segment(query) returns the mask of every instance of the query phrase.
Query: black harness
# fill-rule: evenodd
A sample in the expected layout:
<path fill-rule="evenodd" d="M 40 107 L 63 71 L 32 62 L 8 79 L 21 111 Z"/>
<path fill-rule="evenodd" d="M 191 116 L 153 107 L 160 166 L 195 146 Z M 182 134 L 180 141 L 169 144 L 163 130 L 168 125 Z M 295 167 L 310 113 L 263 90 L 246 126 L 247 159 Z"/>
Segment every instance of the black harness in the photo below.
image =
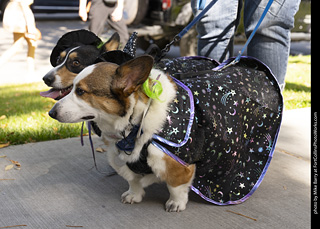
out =
<path fill-rule="evenodd" d="M 130 170 L 134 172 L 135 173 L 143 175 L 148 174 L 149 174 L 153 173 L 151 168 L 147 163 L 148 152 L 147 149 L 151 142 L 151 141 L 144 145 L 140 154 L 139 160 L 135 162 L 131 163 L 126 163 Z"/>

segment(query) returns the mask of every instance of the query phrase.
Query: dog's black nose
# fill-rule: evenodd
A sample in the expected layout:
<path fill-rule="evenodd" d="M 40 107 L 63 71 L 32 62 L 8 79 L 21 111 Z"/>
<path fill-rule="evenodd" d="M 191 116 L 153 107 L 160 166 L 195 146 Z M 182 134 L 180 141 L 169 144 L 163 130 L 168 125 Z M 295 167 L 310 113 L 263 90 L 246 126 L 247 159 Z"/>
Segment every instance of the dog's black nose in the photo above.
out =
<path fill-rule="evenodd" d="M 43 80 L 47 86 L 51 86 L 55 79 L 55 76 L 52 74 L 48 74 L 44 76 L 43 79 Z"/>
<path fill-rule="evenodd" d="M 48 112 L 50 113 L 48 113 L 51 118 L 56 119 L 57 115 L 57 112 L 55 108 L 53 108 Z"/>

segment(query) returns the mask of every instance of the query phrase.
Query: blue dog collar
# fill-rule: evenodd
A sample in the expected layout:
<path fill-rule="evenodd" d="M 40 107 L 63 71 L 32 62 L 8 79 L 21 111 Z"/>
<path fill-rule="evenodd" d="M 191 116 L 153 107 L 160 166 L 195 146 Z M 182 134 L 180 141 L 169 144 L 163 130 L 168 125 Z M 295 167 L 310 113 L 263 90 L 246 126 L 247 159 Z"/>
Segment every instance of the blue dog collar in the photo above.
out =
<path fill-rule="evenodd" d="M 131 131 L 128 136 L 123 138 L 123 139 L 116 143 L 117 148 L 122 151 L 127 152 L 132 152 L 134 150 L 135 146 L 135 141 L 137 137 L 140 127 L 140 125 L 134 125 Z M 141 134 L 143 134 L 143 132 L 141 129 Z"/>

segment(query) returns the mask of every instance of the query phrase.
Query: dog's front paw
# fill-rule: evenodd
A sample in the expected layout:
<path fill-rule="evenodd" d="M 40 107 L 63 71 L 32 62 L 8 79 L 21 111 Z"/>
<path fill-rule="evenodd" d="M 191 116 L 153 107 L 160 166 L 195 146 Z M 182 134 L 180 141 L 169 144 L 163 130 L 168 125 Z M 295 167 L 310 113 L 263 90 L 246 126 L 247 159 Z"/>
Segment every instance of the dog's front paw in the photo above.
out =
<path fill-rule="evenodd" d="M 138 193 L 138 194 L 133 192 L 129 190 L 127 191 L 126 192 L 122 194 L 121 198 L 121 202 L 126 204 L 130 204 L 137 203 L 141 202 L 144 195 L 144 191 L 143 193 Z"/>
<path fill-rule="evenodd" d="M 182 211 L 186 209 L 186 205 L 185 201 L 175 201 L 171 199 L 169 199 L 166 203 L 166 211 L 169 212 L 178 212 Z"/>

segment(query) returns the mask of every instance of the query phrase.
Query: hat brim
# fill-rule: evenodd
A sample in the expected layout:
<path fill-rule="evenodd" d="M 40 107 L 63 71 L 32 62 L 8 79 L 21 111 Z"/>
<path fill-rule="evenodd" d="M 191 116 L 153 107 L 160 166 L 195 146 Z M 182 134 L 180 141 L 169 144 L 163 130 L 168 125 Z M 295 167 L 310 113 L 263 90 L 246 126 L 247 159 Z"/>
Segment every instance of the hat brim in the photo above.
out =
<path fill-rule="evenodd" d="M 98 36 L 91 32 L 87 30 L 82 29 L 80 30 L 72 31 L 65 34 L 59 39 L 55 47 L 54 47 L 50 56 L 50 63 L 54 68 L 57 64 L 57 59 L 61 52 L 62 52 L 68 48 L 77 46 L 78 45 L 92 45 L 97 46 L 102 42 L 100 38 Z"/>

